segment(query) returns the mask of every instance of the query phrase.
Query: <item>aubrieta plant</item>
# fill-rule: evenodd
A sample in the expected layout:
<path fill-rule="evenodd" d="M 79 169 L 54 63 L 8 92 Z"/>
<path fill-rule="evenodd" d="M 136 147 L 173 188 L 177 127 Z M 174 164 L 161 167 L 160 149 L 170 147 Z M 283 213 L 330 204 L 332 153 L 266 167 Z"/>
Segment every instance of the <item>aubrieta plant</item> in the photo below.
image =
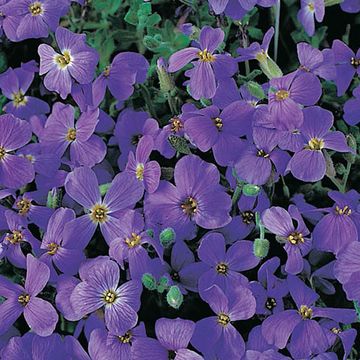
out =
<path fill-rule="evenodd" d="M 0 360 L 360 360 L 360 0 L 0 0 Z"/>

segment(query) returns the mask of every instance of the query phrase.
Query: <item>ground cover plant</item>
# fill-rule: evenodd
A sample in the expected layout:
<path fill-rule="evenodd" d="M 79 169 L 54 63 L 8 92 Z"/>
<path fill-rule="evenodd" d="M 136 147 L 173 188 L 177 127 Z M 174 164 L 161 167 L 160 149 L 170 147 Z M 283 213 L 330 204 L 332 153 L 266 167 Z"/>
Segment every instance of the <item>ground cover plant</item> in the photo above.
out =
<path fill-rule="evenodd" d="M 133 360 L 280 360 L 285 359 L 310 360 L 360 359 L 360 152 L 360 0 L 0 0 L 0 359 L 9 360 Z"/>

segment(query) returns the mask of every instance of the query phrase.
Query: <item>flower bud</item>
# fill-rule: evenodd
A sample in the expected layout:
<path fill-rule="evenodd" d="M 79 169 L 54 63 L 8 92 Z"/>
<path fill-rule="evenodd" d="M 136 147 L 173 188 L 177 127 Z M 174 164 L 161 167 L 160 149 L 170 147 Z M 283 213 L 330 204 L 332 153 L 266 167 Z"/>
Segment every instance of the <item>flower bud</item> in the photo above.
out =
<path fill-rule="evenodd" d="M 265 60 L 259 61 L 260 68 L 269 79 L 275 78 L 283 76 L 283 74 L 281 70 L 277 64 L 271 58 L 267 56 Z"/>
<path fill-rule="evenodd" d="M 175 241 L 176 237 L 176 233 L 175 233 L 174 229 L 170 228 L 163 229 L 160 234 L 160 242 L 163 247 L 166 248 L 170 247 Z"/>
<path fill-rule="evenodd" d="M 180 290 L 178 286 L 171 286 L 168 292 L 166 297 L 168 304 L 172 307 L 176 309 L 180 309 L 179 308 L 183 302 L 183 295 Z"/>
<path fill-rule="evenodd" d="M 161 277 L 157 286 L 157 290 L 159 293 L 163 293 L 167 288 L 168 290 L 169 285 L 168 282 L 168 278 L 164 276 L 162 277 Z"/>
<path fill-rule="evenodd" d="M 165 61 L 161 56 L 157 61 L 157 68 L 156 68 L 159 80 L 160 88 L 161 92 L 167 93 L 174 89 L 174 84 L 173 79 L 167 70 L 167 65 Z"/>
<path fill-rule="evenodd" d="M 270 244 L 268 240 L 266 239 L 264 239 L 256 238 L 253 245 L 253 251 L 255 256 L 259 258 L 263 258 L 267 256 L 269 251 L 269 246 Z"/>
<path fill-rule="evenodd" d="M 251 95 L 252 95 L 261 100 L 265 98 L 266 96 L 262 87 L 262 86 L 254 81 L 249 81 L 246 85 Z"/>
<path fill-rule="evenodd" d="M 142 283 L 145 288 L 149 290 L 155 290 L 157 287 L 156 281 L 154 277 L 150 274 L 148 273 L 144 273 L 142 277 Z"/>
<path fill-rule="evenodd" d="M 48 192 L 47 201 L 47 207 L 54 209 L 55 209 L 59 207 L 61 202 L 61 195 L 60 190 L 56 189 L 58 188 L 54 188 Z"/>
<path fill-rule="evenodd" d="M 105 184 L 101 184 L 99 187 L 99 189 L 101 196 L 104 196 L 107 192 L 111 185 L 111 183 L 107 183 Z"/>
<path fill-rule="evenodd" d="M 260 193 L 261 189 L 261 187 L 256 185 L 249 184 L 245 184 L 242 189 L 243 194 L 247 196 L 256 196 Z"/>

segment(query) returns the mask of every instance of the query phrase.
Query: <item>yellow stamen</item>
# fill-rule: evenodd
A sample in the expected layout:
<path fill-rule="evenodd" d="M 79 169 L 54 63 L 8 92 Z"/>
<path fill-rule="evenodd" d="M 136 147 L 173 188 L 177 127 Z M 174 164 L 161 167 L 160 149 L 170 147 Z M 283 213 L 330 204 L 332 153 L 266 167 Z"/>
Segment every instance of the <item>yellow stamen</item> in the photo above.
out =
<path fill-rule="evenodd" d="M 47 245 L 48 251 L 47 253 L 50 255 L 55 255 L 58 250 L 60 246 L 57 244 L 53 242 Z"/>
<path fill-rule="evenodd" d="M 118 336 L 118 338 L 120 342 L 125 344 L 130 343 L 132 339 L 132 335 L 130 331 L 128 331 L 122 336 Z"/>
<path fill-rule="evenodd" d="M 133 248 L 140 244 L 141 240 L 141 236 L 133 232 L 130 238 L 126 238 L 125 241 L 129 248 Z"/>
<path fill-rule="evenodd" d="M 337 206 L 336 205 L 335 210 L 336 214 L 339 215 L 347 215 L 347 216 L 351 215 L 352 211 L 349 207 L 350 206 L 346 206 L 342 208 L 340 208 Z"/>
<path fill-rule="evenodd" d="M 209 53 L 207 49 L 205 49 L 203 50 L 198 52 L 198 55 L 200 59 L 200 61 L 207 62 L 214 62 L 216 58 L 210 53 Z"/>
<path fill-rule="evenodd" d="M 215 125 L 219 131 L 222 129 L 223 125 L 222 119 L 218 117 L 212 119 Z"/>
<path fill-rule="evenodd" d="M 28 213 L 30 209 L 31 205 L 31 201 L 29 199 L 23 198 L 21 199 L 23 200 L 19 200 L 16 204 L 18 211 L 20 215 L 24 215 Z"/>
<path fill-rule="evenodd" d="M 230 323 L 230 318 L 227 314 L 221 313 L 217 315 L 219 316 L 218 317 L 217 322 L 221 325 L 225 327 L 226 326 Z"/>
<path fill-rule="evenodd" d="M 310 3 L 307 5 L 310 11 L 313 12 L 315 11 L 315 8 L 314 3 L 310 2 L 312 3 Z"/>
<path fill-rule="evenodd" d="M 69 128 L 66 136 L 66 140 L 70 142 L 75 141 L 76 139 L 76 129 L 74 128 Z"/>
<path fill-rule="evenodd" d="M 351 58 L 351 65 L 355 67 L 356 68 L 360 66 L 360 59 L 359 59 L 352 57 Z"/>
<path fill-rule="evenodd" d="M 263 150 L 261 149 L 262 150 L 258 150 L 256 156 L 259 157 L 268 158 L 270 155 Z"/>
<path fill-rule="evenodd" d="M 108 211 L 107 207 L 105 205 L 97 204 L 91 209 L 90 217 L 94 223 L 103 223 L 107 221 L 108 219 L 107 215 Z"/>
<path fill-rule="evenodd" d="M 322 150 L 324 147 L 324 141 L 321 139 L 315 138 L 313 138 L 309 140 L 308 144 L 305 148 L 309 150 L 318 151 Z"/>
<path fill-rule="evenodd" d="M 260 63 L 264 63 L 267 60 L 268 56 L 268 54 L 263 50 L 260 51 L 260 52 L 256 54 L 256 61 L 257 59 Z"/>
<path fill-rule="evenodd" d="M 333 333 L 337 335 L 343 331 L 339 328 L 335 327 L 334 326 L 331 330 Z"/>
<path fill-rule="evenodd" d="M 288 236 L 288 240 L 291 244 L 296 245 L 298 245 L 300 243 L 304 243 L 305 241 L 303 237 L 302 233 L 297 232 L 293 232 Z"/>
<path fill-rule="evenodd" d="M 17 93 L 14 93 L 13 96 L 13 103 L 16 108 L 18 108 L 26 105 L 28 100 L 27 99 L 24 94 L 23 94 L 21 90 Z"/>
<path fill-rule="evenodd" d="M 194 198 L 190 197 L 189 196 L 181 205 L 181 207 L 186 215 L 190 216 L 194 215 L 197 211 L 197 202 Z"/>
<path fill-rule="evenodd" d="M 136 168 L 136 178 L 141 181 L 143 181 L 144 171 L 144 164 L 140 163 L 139 163 Z"/>
<path fill-rule="evenodd" d="M 18 301 L 21 305 L 25 306 L 29 303 L 30 299 L 30 295 L 28 294 L 23 294 L 18 297 Z"/>
<path fill-rule="evenodd" d="M 172 124 L 171 129 L 171 131 L 175 133 L 180 131 L 183 127 L 183 125 L 178 117 L 175 117 L 171 119 Z"/>
<path fill-rule="evenodd" d="M 311 319 L 313 312 L 313 310 L 305 305 L 301 305 L 300 307 L 299 314 L 301 315 L 304 320 L 309 319 Z"/>
<path fill-rule="evenodd" d="M 111 66 L 109 65 L 107 66 L 106 67 L 103 72 L 104 76 L 107 77 L 110 75 Z"/>
<path fill-rule="evenodd" d="M 13 230 L 11 234 L 9 234 L 4 238 L 12 244 L 17 244 L 23 241 L 23 235 L 21 231 L 17 230 Z"/>
<path fill-rule="evenodd" d="M 246 212 L 242 212 L 241 215 L 243 222 L 248 225 L 252 222 L 254 221 L 254 217 L 255 217 L 254 213 L 251 211 L 244 211 Z"/>
<path fill-rule="evenodd" d="M 0 146 L 0 161 L 4 159 L 6 155 L 6 151 L 4 147 Z"/>
<path fill-rule="evenodd" d="M 226 263 L 222 262 L 221 262 L 217 264 L 216 269 L 217 273 L 222 275 L 226 275 L 228 271 L 228 265 Z"/>
<path fill-rule="evenodd" d="M 106 303 L 110 304 L 114 303 L 117 298 L 117 296 L 116 292 L 112 290 L 107 290 L 103 295 L 103 299 Z"/>
<path fill-rule="evenodd" d="M 268 298 L 265 304 L 265 307 L 269 310 L 271 310 L 277 306 L 276 300 L 273 298 Z"/>
<path fill-rule="evenodd" d="M 72 59 L 69 51 L 68 50 L 64 50 L 62 55 L 59 55 L 59 54 L 55 56 L 55 61 L 61 69 L 65 69 L 68 65 L 70 65 Z"/>
<path fill-rule="evenodd" d="M 29 10 L 32 15 L 33 16 L 37 16 L 42 14 L 43 12 L 42 4 L 39 2 L 34 2 L 29 6 Z"/>
<path fill-rule="evenodd" d="M 285 90 L 281 89 L 283 90 L 278 90 L 275 94 L 276 101 L 282 101 L 288 98 L 290 95 L 289 91 Z"/>

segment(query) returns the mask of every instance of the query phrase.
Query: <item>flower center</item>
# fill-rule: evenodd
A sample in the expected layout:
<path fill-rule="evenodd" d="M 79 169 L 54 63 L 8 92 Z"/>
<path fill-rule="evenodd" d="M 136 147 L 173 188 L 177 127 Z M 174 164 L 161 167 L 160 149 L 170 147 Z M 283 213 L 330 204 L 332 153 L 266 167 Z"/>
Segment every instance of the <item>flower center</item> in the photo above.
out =
<path fill-rule="evenodd" d="M 194 198 L 190 197 L 189 197 L 181 204 L 181 208 L 182 208 L 184 213 L 189 216 L 193 216 L 197 211 L 197 202 Z"/>
<path fill-rule="evenodd" d="M 170 274 L 171 279 L 174 281 L 178 282 L 180 281 L 180 277 L 178 273 L 179 272 L 177 272 L 173 270 Z"/>
<path fill-rule="evenodd" d="M 183 125 L 178 117 L 175 117 L 171 119 L 171 123 L 172 123 L 171 127 L 171 131 L 175 133 L 180 131 L 183 127 Z"/>
<path fill-rule="evenodd" d="M 57 244 L 53 242 L 47 245 L 48 251 L 47 253 L 50 255 L 55 255 L 60 246 Z"/>
<path fill-rule="evenodd" d="M 360 65 L 360 59 L 354 58 L 355 57 L 351 57 L 351 65 L 355 67 L 356 68 L 358 68 Z"/>
<path fill-rule="evenodd" d="M 32 15 L 33 16 L 37 16 L 42 14 L 43 12 L 42 4 L 39 2 L 34 2 L 29 6 L 29 10 Z"/>
<path fill-rule="evenodd" d="M 267 53 L 263 50 L 260 51 L 260 52 L 256 54 L 256 60 L 257 60 L 261 63 L 266 61 L 268 57 Z"/>
<path fill-rule="evenodd" d="M 4 147 L 0 146 L 0 161 L 4 159 L 6 155 L 6 151 Z"/>
<path fill-rule="evenodd" d="M 222 275 L 226 275 L 228 271 L 228 265 L 222 262 L 221 262 L 217 264 L 216 269 L 217 273 Z"/>
<path fill-rule="evenodd" d="M 256 156 L 259 157 L 268 158 L 269 156 L 270 155 L 263 150 L 261 149 L 257 151 Z"/>
<path fill-rule="evenodd" d="M 268 310 L 272 311 L 271 310 L 277 306 L 276 300 L 273 298 L 268 298 L 265 304 L 265 306 Z"/>
<path fill-rule="evenodd" d="M 31 205 L 31 201 L 25 198 L 22 198 L 22 200 L 18 201 L 16 204 L 18 211 L 20 215 L 24 215 L 28 213 L 30 209 Z"/>
<path fill-rule="evenodd" d="M 25 106 L 27 103 L 27 99 L 20 89 L 19 92 L 13 94 L 13 102 L 15 107 L 17 108 L 23 106 Z"/>
<path fill-rule="evenodd" d="M 141 134 L 135 134 L 137 135 L 133 135 L 131 139 L 131 144 L 133 145 L 137 145 L 142 136 Z"/>
<path fill-rule="evenodd" d="M 283 90 L 278 90 L 275 94 L 276 101 L 282 101 L 288 98 L 290 95 L 289 91 L 285 90 L 281 89 Z"/>
<path fill-rule="evenodd" d="M 136 168 L 136 177 L 138 180 L 143 181 L 144 175 L 144 164 L 140 163 L 139 163 Z"/>
<path fill-rule="evenodd" d="M 293 232 L 288 236 L 288 240 L 291 244 L 296 245 L 300 243 L 304 243 L 304 239 L 302 233 L 297 232 Z"/>
<path fill-rule="evenodd" d="M 218 130 L 219 132 L 222 129 L 223 125 L 222 119 L 218 117 L 212 119 L 214 123 L 214 124 Z"/>
<path fill-rule="evenodd" d="M 114 303 L 117 298 L 117 293 L 112 290 L 107 290 L 103 295 L 103 299 L 107 304 L 111 304 Z"/>
<path fill-rule="evenodd" d="M 17 230 L 13 230 L 11 234 L 9 234 L 6 236 L 6 240 L 13 244 L 13 245 L 18 243 L 22 241 L 23 239 L 23 235 L 21 231 Z"/>
<path fill-rule="evenodd" d="M 305 305 L 301 305 L 300 308 L 299 313 L 305 321 L 305 319 L 311 319 L 313 311 L 313 310 Z"/>
<path fill-rule="evenodd" d="M 131 342 L 132 336 L 131 332 L 129 331 L 128 331 L 122 336 L 118 336 L 119 341 L 124 344 L 127 344 Z"/>
<path fill-rule="evenodd" d="M 351 215 L 352 211 L 349 207 L 350 206 L 346 206 L 342 208 L 340 208 L 337 206 L 336 205 L 335 210 L 336 214 L 339 215 L 347 215 L 347 216 Z"/>
<path fill-rule="evenodd" d="M 340 328 L 334 327 L 331 329 L 331 333 L 332 332 L 337 335 L 338 334 L 342 332 L 342 330 Z"/>
<path fill-rule="evenodd" d="M 96 204 L 91 210 L 90 216 L 93 222 L 98 223 L 103 223 L 107 221 L 107 216 L 108 210 L 105 205 Z"/>
<path fill-rule="evenodd" d="M 141 236 L 133 232 L 131 235 L 131 237 L 125 239 L 125 243 L 127 244 L 129 248 L 133 248 L 139 245 L 141 240 Z"/>
<path fill-rule="evenodd" d="M 306 148 L 310 150 L 317 151 L 318 151 L 324 148 L 324 141 L 321 139 L 315 138 L 311 138 L 313 139 L 310 139 Z"/>
<path fill-rule="evenodd" d="M 207 62 L 214 62 L 216 58 L 206 49 L 203 50 L 198 52 L 198 54 L 200 61 Z"/>
<path fill-rule="evenodd" d="M 23 294 L 18 297 L 18 301 L 22 306 L 26 306 L 29 303 L 30 299 L 30 295 L 28 294 Z"/>
<path fill-rule="evenodd" d="M 310 11 L 313 12 L 314 12 L 315 8 L 314 3 L 310 2 L 312 3 L 310 3 L 307 5 Z"/>
<path fill-rule="evenodd" d="M 111 66 L 109 65 L 107 66 L 106 66 L 103 72 L 104 76 L 107 77 L 110 75 Z"/>
<path fill-rule="evenodd" d="M 225 327 L 226 326 L 230 323 L 230 317 L 226 314 L 222 313 L 221 312 L 218 316 L 217 322 L 221 325 Z"/>
<path fill-rule="evenodd" d="M 76 129 L 74 128 L 69 128 L 66 136 L 66 140 L 70 142 L 75 141 L 76 139 Z"/>
<path fill-rule="evenodd" d="M 71 56 L 69 51 L 68 50 L 64 50 L 62 55 L 56 55 L 55 60 L 58 65 L 61 69 L 65 69 L 71 62 Z"/>
<path fill-rule="evenodd" d="M 246 212 L 242 212 L 241 215 L 243 222 L 248 225 L 252 222 L 254 221 L 254 217 L 255 217 L 254 213 L 251 211 L 244 211 Z"/>

